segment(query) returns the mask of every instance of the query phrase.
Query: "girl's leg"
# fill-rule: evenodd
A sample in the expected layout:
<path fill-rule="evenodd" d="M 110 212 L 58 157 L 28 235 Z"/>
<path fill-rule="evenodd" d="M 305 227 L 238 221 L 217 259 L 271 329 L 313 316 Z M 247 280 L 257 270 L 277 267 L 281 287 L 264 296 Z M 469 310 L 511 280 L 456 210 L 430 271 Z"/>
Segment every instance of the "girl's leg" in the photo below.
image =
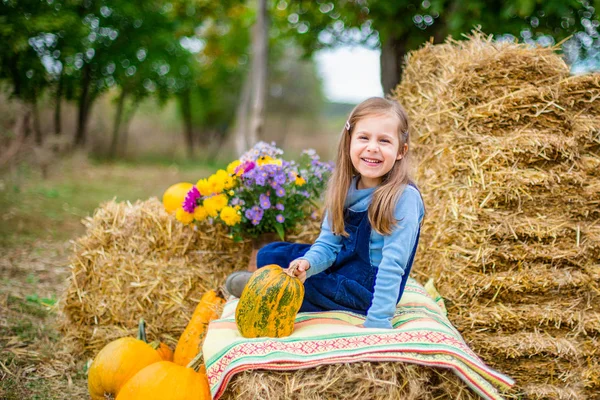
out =
<path fill-rule="evenodd" d="M 277 264 L 283 268 L 287 268 L 290 262 L 306 253 L 311 246 L 307 244 L 296 244 L 285 242 L 275 242 L 267 245 L 260 249 L 256 257 L 256 265 L 259 268 L 272 264 Z M 227 291 L 234 296 L 239 298 L 245 286 L 252 275 L 252 271 L 237 271 L 228 276 L 225 285 Z"/>
<path fill-rule="evenodd" d="M 258 251 L 257 258 L 257 267 L 260 268 L 272 264 L 278 265 L 284 269 L 288 267 L 290 262 L 304 255 L 309 249 L 311 245 L 307 244 L 303 244 L 283 242 L 275 242 L 269 244 Z"/>

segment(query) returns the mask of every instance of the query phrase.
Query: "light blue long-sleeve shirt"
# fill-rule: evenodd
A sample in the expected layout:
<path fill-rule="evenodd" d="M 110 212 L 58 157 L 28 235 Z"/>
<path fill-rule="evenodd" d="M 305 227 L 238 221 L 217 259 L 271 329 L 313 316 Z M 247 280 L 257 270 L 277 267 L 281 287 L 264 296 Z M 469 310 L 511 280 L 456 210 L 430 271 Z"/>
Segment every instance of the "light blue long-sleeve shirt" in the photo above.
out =
<path fill-rule="evenodd" d="M 373 230 L 371 232 L 369 250 L 371 265 L 378 267 L 372 303 L 368 311 L 364 326 L 371 328 L 392 328 L 391 321 L 394 314 L 401 284 L 402 278 L 410 269 L 414 255 L 419 227 L 424 215 L 424 207 L 419 191 L 411 186 L 406 186 L 396 205 L 394 215 L 398 222 L 390 235 L 382 235 Z M 307 272 L 307 278 L 317 274 L 329 268 L 334 262 L 341 248 L 342 236 L 333 234 L 326 214 L 323 220 L 320 235 L 302 259 L 306 259 L 310 264 L 310 268 Z M 354 177 L 350 186 L 345 204 L 345 208 L 358 212 L 366 211 L 370 205 L 375 188 L 357 189 L 358 178 Z"/>

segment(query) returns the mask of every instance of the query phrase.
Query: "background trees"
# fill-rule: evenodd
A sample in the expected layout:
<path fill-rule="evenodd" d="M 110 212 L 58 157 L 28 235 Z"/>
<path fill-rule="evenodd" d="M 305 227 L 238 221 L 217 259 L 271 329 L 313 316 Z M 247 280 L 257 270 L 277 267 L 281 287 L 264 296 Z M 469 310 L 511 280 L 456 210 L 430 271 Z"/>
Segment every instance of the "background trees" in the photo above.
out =
<path fill-rule="evenodd" d="M 115 110 L 109 129 L 104 133 L 108 138 L 107 155 L 117 157 L 125 152 L 129 122 L 142 101 L 153 97 L 160 105 L 176 100 L 183 123 L 182 135 L 189 158 L 200 144 L 213 155 L 231 132 L 238 131 L 238 152 L 250 146 L 263 132 L 265 108 L 281 116 L 293 113 L 316 114 L 322 99 L 313 69 L 298 61 L 303 57 L 307 61 L 315 50 L 342 44 L 361 44 L 381 49 L 382 86 L 386 94 L 399 82 L 404 54 L 429 40 L 440 42 L 449 34 L 457 38 L 477 25 L 501 39 L 515 38 L 533 44 L 550 45 L 574 34 L 564 47 L 565 56 L 570 63 L 583 59 L 600 61 L 597 11 L 600 0 L 510 0 L 506 1 L 410 0 L 348 0 L 326 1 L 272 0 L 202 2 L 187 0 L 128 1 L 76 0 L 4 0 L 0 5 L 0 80 L 10 97 L 22 105 L 21 124 L 24 135 L 34 131 L 37 144 L 43 141 L 38 109 L 42 98 L 54 108 L 53 132 L 58 135 L 64 133 L 61 106 L 65 101 L 77 105 L 73 143 L 84 147 L 88 138 L 87 128 L 94 103 L 107 92 L 113 97 Z"/>
<path fill-rule="evenodd" d="M 600 42 L 597 30 L 598 20 L 596 10 L 600 9 L 600 1 L 558 0 L 541 1 L 533 0 L 510 0 L 504 1 L 472 0 L 468 1 L 450 0 L 349 0 L 308 2 L 293 0 L 289 1 L 282 0 L 277 3 L 275 15 L 289 23 L 288 32 L 298 36 L 298 40 L 309 53 L 322 48 L 342 43 L 359 43 L 381 49 L 381 79 L 384 93 L 388 93 L 400 80 L 403 59 L 405 54 L 431 39 L 435 42 L 442 42 L 449 34 L 459 39 L 463 33 L 471 31 L 474 26 L 480 26 L 484 32 L 507 38 L 517 38 L 526 42 L 548 45 L 558 42 L 571 35 L 576 35 L 571 47 L 570 61 L 574 61 L 580 55 L 575 53 L 580 51 L 592 57 L 598 57 Z"/>

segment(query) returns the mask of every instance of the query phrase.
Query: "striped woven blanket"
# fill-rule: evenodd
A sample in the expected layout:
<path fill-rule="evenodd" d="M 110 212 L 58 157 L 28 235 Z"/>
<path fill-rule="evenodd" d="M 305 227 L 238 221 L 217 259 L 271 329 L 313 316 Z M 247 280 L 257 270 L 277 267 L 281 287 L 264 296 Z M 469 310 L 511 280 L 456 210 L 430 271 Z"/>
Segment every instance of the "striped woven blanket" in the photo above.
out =
<path fill-rule="evenodd" d="M 437 293 L 433 287 L 426 289 L 410 277 L 392 322 L 395 329 L 372 329 L 359 327 L 364 321 L 364 316 L 347 312 L 333 311 L 314 313 L 299 313 L 296 318 L 294 331 L 291 336 L 283 338 L 258 338 L 248 339 L 241 336 L 235 324 L 235 310 L 239 299 L 233 298 L 226 303 L 221 318 L 210 323 L 203 348 L 207 374 L 213 399 L 217 399 L 224 393 L 227 384 L 236 373 L 252 369 L 287 370 L 308 368 L 328 364 L 363 361 L 386 362 L 397 361 L 450 369 L 484 399 L 501 399 L 500 394 L 492 384 L 507 388 L 515 384 L 512 379 L 490 368 L 467 346 L 459 332 L 455 329 L 447 318 L 442 298 L 428 293 Z"/>

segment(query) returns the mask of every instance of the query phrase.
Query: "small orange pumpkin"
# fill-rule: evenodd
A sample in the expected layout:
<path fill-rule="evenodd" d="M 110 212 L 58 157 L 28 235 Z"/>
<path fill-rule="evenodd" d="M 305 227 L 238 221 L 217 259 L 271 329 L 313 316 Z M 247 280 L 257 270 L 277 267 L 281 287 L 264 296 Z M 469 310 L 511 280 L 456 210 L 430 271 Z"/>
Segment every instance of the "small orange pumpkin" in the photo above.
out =
<path fill-rule="evenodd" d="M 170 347 L 164 343 L 157 341 L 153 341 L 150 345 L 151 347 L 155 349 L 163 361 L 173 361 L 174 354 Z"/>
<path fill-rule="evenodd" d="M 238 329 L 242 336 L 247 338 L 264 337 L 282 337 L 289 336 L 293 331 L 295 318 L 302 304 L 304 296 L 304 285 L 298 278 L 290 275 L 279 266 L 272 264 L 259 269 L 252 274 L 241 295 L 236 309 L 235 318 Z"/>
<path fill-rule="evenodd" d="M 88 388 L 90 395 L 93 400 L 104 400 L 107 395 L 116 396 L 124 384 L 139 371 L 149 365 L 161 361 L 159 354 L 153 348 L 143 341 L 129 337 L 124 337 L 111 342 L 104 347 L 97 355 L 92 363 L 88 373 Z"/>
<path fill-rule="evenodd" d="M 176 364 L 184 366 L 189 364 L 197 355 L 201 351 L 209 322 L 219 317 L 220 313 L 220 308 L 225 301 L 221 291 L 210 290 L 203 295 L 179 340 L 176 347 L 173 360 Z"/>
<path fill-rule="evenodd" d="M 145 321 L 140 319 L 138 327 L 138 339 L 127 337 L 118 339 L 105 346 L 98 354 L 91 365 L 88 375 L 88 390 L 93 400 L 104 400 L 107 395 L 116 396 L 129 378 L 148 365 L 163 360 L 172 361 L 173 353 L 167 345 L 158 341 L 148 344 L 145 329 Z"/>
<path fill-rule="evenodd" d="M 125 384 L 115 400 L 162 400 L 166 399 L 173 400 L 211 400 L 211 395 L 209 385 L 206 375 L 202 372 L 197 372 L 203 364 L 203 359 L 201 352 L 186 366 L 181 366 L 172 362 L 166 361 L 157 362 L 148 366 L 141 370 Z"/>

